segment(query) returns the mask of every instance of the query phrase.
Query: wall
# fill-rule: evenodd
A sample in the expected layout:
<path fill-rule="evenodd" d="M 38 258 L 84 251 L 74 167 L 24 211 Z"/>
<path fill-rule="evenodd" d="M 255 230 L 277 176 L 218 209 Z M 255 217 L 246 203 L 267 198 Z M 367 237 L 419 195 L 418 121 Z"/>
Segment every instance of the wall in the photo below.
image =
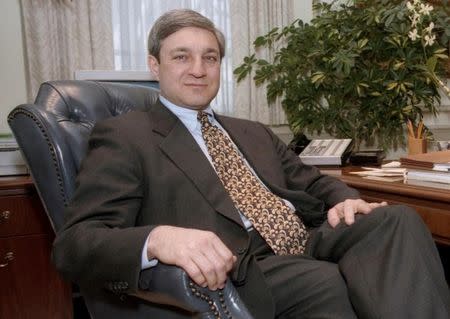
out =
<path fill-rule="evenodd" d="M 25 73 L 22 35 L 20 9 L 19 0 L 4 0 L 0 2 L 0 44 L 1 42 L 0 54 L 0 134 L 10 132 L 6 119 L 9 112 L 16 105 L 27 102 Z"/>

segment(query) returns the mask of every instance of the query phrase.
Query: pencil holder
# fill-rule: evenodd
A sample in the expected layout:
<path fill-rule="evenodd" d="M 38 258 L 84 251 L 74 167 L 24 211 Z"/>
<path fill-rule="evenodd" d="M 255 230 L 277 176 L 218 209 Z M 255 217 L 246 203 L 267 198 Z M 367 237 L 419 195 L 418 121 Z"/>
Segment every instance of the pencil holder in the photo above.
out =
<path fill-rule="evenodd" d="M 419 139 L 419 138 L 408 137 L 408 154 L 410 155 L 426 153 L 427 151 L 427 140 L 422 138 Z"/>

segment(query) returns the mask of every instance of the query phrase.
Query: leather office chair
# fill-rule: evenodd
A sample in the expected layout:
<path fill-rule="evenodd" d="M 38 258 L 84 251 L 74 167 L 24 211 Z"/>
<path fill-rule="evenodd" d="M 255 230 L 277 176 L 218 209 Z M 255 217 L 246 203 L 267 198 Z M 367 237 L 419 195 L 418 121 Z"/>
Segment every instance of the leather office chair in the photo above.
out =
<path fill-rule="evenodd" d="M 63 212 L 74 191 L 75 178 L 86 151 L 88 138 L 95 123 L 100 120 L 135 110 L 145 110 L 158 98 L 158 91 L 150 88 L 134 85 L 85 81 L 54 81 L 42 83 L 34 104 L 18 105 L 8 116 L 9 124 L 27 162 L 37 189 L 55 232 L 63 225 Z M 192 312 L 194 318 L 221 318 L 252 319 L 251 315 L 240 299 L 229 279 L 224 289 L 213 292 L 207 289 L 195 285 L 181 268 L 162 264 L 156 266 L 141 272 L 139 297 L 155 303 L 175 306 Z M 91 317 L 97 317 L 90 308 Z M 89 300 L 85 300 L 89 310 Z"/>

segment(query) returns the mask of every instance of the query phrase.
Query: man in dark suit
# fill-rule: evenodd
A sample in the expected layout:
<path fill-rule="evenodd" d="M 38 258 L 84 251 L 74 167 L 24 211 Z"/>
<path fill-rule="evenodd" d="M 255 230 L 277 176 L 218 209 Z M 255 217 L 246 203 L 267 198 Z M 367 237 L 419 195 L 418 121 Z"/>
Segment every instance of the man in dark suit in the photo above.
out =
<path fill-rule="evenodd" d="M 125 308 L 134 307 L 136 318 L 186 318 L 174 310 L 147 304 L 133 304 L 109 297 L 107 290 L 112 282 L 121 284 L 123 293 L 136 293 L 140 270 L 149 267 L 158 267 L 159 262 L 181 266 L 197 284 L 214 290 L 222 288 L 226 280 L 232 280 L 255 318 L 449 318 L 449 295 L 438 254 L 429 233 L 418 215 L 408 207 L 366 202 L 360 199 L 358 193 L 335 178 L 322 175 L 316 168 L 305 165 L 269 129 L 258 123 L 213 114 L 209 104 L 219 89 L 220 66 L 224 53 L 224 37 L 208 19 L 191 10 L 174 10 L 157 19 L 149 35 L 149 64 L 160 83 L 160 100 L 146 113 L 134 112 L 98 123 L 92 132 L 88 153 L 79 173 L 75 195 L 67 210 L 66 224 L 55 239 L 53 258 L 58 269 L 70 279 L 97 295 L 107 317 L 111 318 Z M 232 165 L 223 167 L 221 161 L 234 161 Z M 245 187 L 234 187 L 246 178 Z M 240 199 L 241 192 L 248 197 Z M 220 146 L 214 145 L 219 138 Z"/>

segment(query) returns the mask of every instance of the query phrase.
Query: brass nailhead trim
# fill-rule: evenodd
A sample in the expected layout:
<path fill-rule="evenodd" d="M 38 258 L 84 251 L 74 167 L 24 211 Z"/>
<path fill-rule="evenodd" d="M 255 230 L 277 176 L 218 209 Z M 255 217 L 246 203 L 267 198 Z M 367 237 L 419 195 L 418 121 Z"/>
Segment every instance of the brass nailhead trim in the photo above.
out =
<path fill-rule="evenodd" d="M 216 319 L 222 319 L 216 306 L 209 296 L 203 293 L 201 293 L 195 288 L 195 284 L 193 282 L 189 282 L 189 286 L 192 292 L 196 297 L 201 299 L 207 302 Z M 220 305 L 223 309 L 225 314 L 226 314 L 228 319 L 233 319 L 231 314 L 226 305 L 224 296 L 223 291 L 219 291 L 218 293 L 219 297 Z"/>
<path fill-rule="evenodd" d="M 60 170 L 57 164 L 56 155 L 56 153 L 52 144 L 49 137 L 45 131 L 42 125 L 34 115 L 22 109 L 19 109 L 9 115 L 8 120 L 9 124 L 16 116 L 16 115 L 21 114 L 28 117 L 33 120 L 40 130 L 44 137 L 46 141 L 50 151 L 54 166 L 56 170 L 57 177 L 60 193 L 60 195 L 63 201 L 64 206 L 67 206 L 67 198 L 66 198 L 63 186 L 61 174 Z"/>

